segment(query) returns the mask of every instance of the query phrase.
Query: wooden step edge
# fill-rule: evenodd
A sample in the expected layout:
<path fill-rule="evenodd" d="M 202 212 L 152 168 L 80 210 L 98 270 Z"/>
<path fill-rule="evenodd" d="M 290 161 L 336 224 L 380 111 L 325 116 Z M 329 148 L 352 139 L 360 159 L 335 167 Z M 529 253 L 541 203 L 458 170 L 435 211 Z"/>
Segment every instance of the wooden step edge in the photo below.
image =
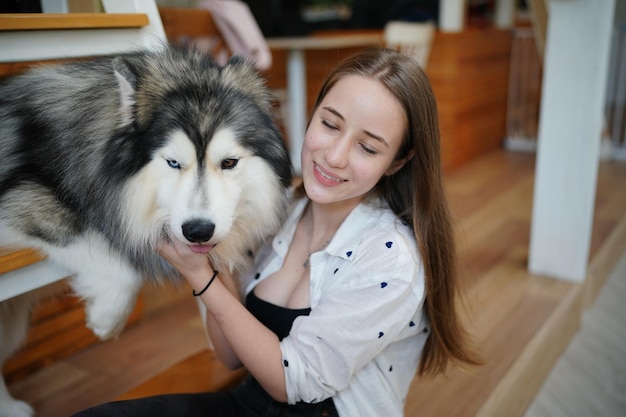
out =
<path fill-rule="evenodd" d="M 29 248 L 18 248 L 0 247 L 0 274 L 12 271 L 26 266 L 43 260 L 46 258 L 45 256 L 35 249 Z"/>
<path fill-rule="evenodd" d="M 149 20 L 147 14 L 139 13 L 69 13 L 65 14 L 45 13 L 28 13 L 26 14 L 0 14 L 0 31 L 54 30 L 71 29 L 100 29 L 123 28 L 139 28 L 149 25 Z"/>
<path fill-rule="evenodd" d="M 624 214 L 621 219 L 613 229 L 591 261 L 589 266 L 585 283 L 585 290 L 583 302 L 583 308 L 585 309 L 593 305 L 599 293 L 618 262 L 626 251 L 626 214 Z"/>
<path fill-rule="evenodd" d="M 579 329 L 584 310 L 590 306 L 619 260 L 626 251 L 626 215 L 624 215 L 616 227 L 606 239 L 591 261 L 585 281 L 572 287 L 539 330 L 526 346 L 509 370 L 476 413 L 475 417 L 522 417 L 542 386 L 551 371 Z"/>
<path fill-rule="evenodd" d="M 545 380 L 573 337 L 579 329 L 582 311 L 582 284 L 573 286 L 534 336 L 528 343 L 510 368 L 487 398 L 474 417 L 521 417 L 539 391 Z"/>

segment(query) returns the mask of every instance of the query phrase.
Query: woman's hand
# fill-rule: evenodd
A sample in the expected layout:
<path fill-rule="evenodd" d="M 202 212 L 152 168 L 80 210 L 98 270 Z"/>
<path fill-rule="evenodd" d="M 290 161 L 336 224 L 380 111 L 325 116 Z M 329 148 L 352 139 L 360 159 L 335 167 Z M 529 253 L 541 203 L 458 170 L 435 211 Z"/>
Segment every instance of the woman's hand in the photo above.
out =
<path fill-rule="evenodd" d="M 187 245 L 174 239 L 170 240 L 163 239 L 158 242 L 157 249 L 161 256 L 171 264 L 187 280 L 191 287 L 197 290 L 201 289 L 206 285 L 207 281 L 213 275 L 214 271 L 208 259 L 206 250 L 200 251 L 194 249 L 195 247 Z"/>

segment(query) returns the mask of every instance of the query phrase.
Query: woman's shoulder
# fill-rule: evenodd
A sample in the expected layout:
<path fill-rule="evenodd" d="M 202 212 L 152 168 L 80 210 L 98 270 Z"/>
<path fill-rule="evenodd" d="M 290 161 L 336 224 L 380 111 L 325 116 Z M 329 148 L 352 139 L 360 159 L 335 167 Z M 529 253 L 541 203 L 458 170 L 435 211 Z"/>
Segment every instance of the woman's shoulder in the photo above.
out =
<path fill-rule="evenodd" d="M 355 220 L 361 224 L 361 229 L 366 232 L 363 236 L 364 239 L 374 239 L 380 236 L 392 236 L 401 237 L 408 240 L 408 243 L 415 242 L 415 238 L 413 234 L 412 229 L 385 204 L 379 200 L 369 200 L 364 202 L 358 207 L 358 211 Z"/>

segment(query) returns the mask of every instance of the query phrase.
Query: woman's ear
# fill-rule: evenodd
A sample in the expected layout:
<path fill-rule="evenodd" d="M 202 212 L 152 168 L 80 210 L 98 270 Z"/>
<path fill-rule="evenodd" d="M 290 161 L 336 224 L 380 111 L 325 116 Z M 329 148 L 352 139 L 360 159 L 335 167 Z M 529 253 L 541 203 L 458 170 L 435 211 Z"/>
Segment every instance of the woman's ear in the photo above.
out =
<path fill-rule="evenodd" d="M 402 167 L 414 157 L 415 153 L 413 149 L 411 149 L 404 158 L 399 159 L 392 162 L 392 163 L 385 173 L 386 176 L 390 176 L 394 174 L 399 171 Z"/>

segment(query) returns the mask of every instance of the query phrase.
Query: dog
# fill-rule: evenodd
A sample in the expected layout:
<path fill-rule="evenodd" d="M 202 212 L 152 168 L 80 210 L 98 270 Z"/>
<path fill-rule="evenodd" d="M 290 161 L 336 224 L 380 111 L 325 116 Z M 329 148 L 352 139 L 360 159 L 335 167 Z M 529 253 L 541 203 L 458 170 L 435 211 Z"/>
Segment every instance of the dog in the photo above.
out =
<path fill-rule="evenodd" d="M 113 337 L 120 333 L 144 283 L 179 281 L 181 276 L 155 251 L 159 239 L 178 240 L 207 255 L 216 268 L 243 268 L 251 259 L 251 252 L 278 229 L 286 213 L 293 172 L 284 140 L 273 118 L 269 91 L 259 73 L 245 60 L 235 56 L 222 66 L 197 50 L 166 44 L 158 51 L 140 51 L 86 61 L 39 67 L 11 78 L 0 85 L 0 246 L 34 247 L 73 273 L 69 285 L 85 303 L 87 325 L 101 340 Z M 0 366 L 23 340 L 35 295 L 27 295 L 0 304 Z M 33 415 L 30 405 L 12 398 L 0 380 L 0 416 L 23 417 Z"/>

